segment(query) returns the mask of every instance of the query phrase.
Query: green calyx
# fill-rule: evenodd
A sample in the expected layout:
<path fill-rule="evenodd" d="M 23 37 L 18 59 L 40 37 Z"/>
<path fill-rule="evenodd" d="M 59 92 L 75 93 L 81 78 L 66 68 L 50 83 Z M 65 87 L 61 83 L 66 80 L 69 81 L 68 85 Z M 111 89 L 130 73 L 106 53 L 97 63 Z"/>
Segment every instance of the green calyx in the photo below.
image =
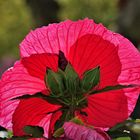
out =
<path fill-rule="evenodd" d="M 55 100 L 57 101 L 56 104 L 60 104 L 62 105 L 64 110 L 68 110 L 66 111 L 64 111 L 65 116 L 65 120 L 68 120 L 73 118 L 76 110 L 79 110 L 87 106 L 87 101 L 86 94 L 90 91 L 96 86 L 98 85 L 100 77 L 100 68 L 98 67 L 95 68 L 85 72 L 82 76 L 82 79 L 80 79 L 78 75 L 70 63 L 68 63 L 64 71 L 60 69 L 59 68 L 57 72 L 55 72 L 49 69 L 47 71 L 47 75 L 45 79 L 47 87 L 49 87 L 50 91 L 50 93 L 49 97 L 54 98 L 54 102 Z"/>

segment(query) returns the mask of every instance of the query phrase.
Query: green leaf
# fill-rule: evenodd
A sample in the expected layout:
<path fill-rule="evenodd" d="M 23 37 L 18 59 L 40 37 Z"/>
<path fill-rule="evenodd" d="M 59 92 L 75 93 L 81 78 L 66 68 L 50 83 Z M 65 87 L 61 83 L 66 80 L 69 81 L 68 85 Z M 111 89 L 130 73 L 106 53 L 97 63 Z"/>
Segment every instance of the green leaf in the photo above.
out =
<path fill-rule="evenodd" d="M 113 139 L 111 140 L 131 140 L 131 138 L 129 137 L 122 137 Z"/>
<path fill-rule="evenodd" d="M 58 69 L 58 72 L 53 72 L 52 70 L 48 69 L 47 72 L 47 78 L 45 79 L 48 87 L 49 87 L 51 91 L 54 95 L 58 95 L 63 94 L 65 89 L 64 80 L 65 80 L 64 76 L 64 72 L 60 69 Z"/>
<path fill-rule="evenodd" d="M 60 128 L 59 128 L 54 132 L 53 136 L 56 138 L 60 137 L 63 133 L 64 135 L 64 128 L 62 127 Z"/>
<path fill-rule="evenodd" d="M 8 131 L 8 138 L 11 138 L 13 136 L 13 132 L 9 130 Z"/>
<path fill-rule="evenodd" d="M 89 91 L 90 90 L 98 84 L 100 79 L 100 67 L 97 67 L 95 68 L 85 72 L 83 76 L 83 78 L 81 82 L 82 87 L 85 91 Z"/>
<path fill-rule="evenodd" d="M 140 136 L 140 123 L 138 122 L 139 123 L 133 122 L 129 122 L 131 123 L 127 123 L 126 125 L 128 129 L 132 132 L 136 134 L 139 134 Z"/>
<path fill-rule="evenodd" d="M 112 132 L 108 131 L 107 134 L 113 139 L 114 139 L 122 137 L 130 137 L 131 135 L 132 134 L 122 131 L 116 131 Z"/>
<path fill-rule="evenodd" d="M 108 86 L 104 88 L 99 90 L 91 91 L 90 94 L 95 94 L 109 91 L 114 90 L 118 90 L 126 88 L 131 88 L 137 86 L 135 85 L 117 85 L 113 86 Z"/>
<path fill-rule="evenodd" d="M 27 125 L 29 126 L 25 126 L 23 129 L 26 134 L 33 135 L 31 136 L 35 138 L 39 138 L 43 137 L 44 131 L 42 127 L 37 126 L 33 126 Z"/>
<path fill-rule="evenodd" d="M 132 120 L 126 120 L 123 122 L 119 123 L 110 129 L 108 130 L 111 132 L 118 130 L 120 130 L 126 128 L 126 124 L 129 123 L 134 123 L 134 121 Z"/>
<path fill-rule="evenodd" d="M 78 75 L 71 65 L 72 64 L 68 63 L 65 70 L 66 85 L 66 86 L 69 93 L 76 93 L 77 91 L 78 89 L 79 91 L 80 86 L 79 88 L 80 83 L 80 79 Z"/>

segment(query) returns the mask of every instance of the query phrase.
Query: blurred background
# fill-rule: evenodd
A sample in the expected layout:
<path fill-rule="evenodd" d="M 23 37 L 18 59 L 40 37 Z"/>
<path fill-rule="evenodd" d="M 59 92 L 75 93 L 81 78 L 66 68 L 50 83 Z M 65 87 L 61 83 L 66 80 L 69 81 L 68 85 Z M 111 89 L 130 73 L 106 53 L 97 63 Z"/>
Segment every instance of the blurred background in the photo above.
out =
<path fill-rule="evenodd" d="M 67 19 L 75 20 L 80 19 L 87 17 L 94 19 L 96 23 L 102 22 L 106 27 L 112 30 L 120 33 L 131 40 L 137 48 L 139 48 L 140 38 L 140 0 L 0 0 L 0 75 L 9 67 L 13 65 L 14 61 L 19 58 L 19 51 L 18 46 L 25 36 L 30 30 L 44 25 L 48 25 L 49 23 L 58 22 Z M 140 111 L 138 111 L 133 114 L 135 116 L 140 116 Z"/>

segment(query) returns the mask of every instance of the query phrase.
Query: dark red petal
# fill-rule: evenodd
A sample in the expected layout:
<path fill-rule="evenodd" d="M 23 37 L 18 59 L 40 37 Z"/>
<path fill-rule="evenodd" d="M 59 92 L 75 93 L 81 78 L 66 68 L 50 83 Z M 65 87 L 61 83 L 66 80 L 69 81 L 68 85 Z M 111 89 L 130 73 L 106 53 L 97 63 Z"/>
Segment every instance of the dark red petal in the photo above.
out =
<path fill-rule="evenodd" d="M 64 131 L 65 131 L 66 138 L 68 138 L 72 140 L 111 140 L 107 134 L 104 134 L 106 133 L 100 130 L 96 131 L 96 129 L 92 129 L 84 126 L 78 125 L 74 123 L 70 122 L 66 122 L 63 127 L 64 127 Z"/>
<path fill-rule="evenodd" d="M 84 72 L 91 69 L 96 68 L 94 67 L 100 66 L 100 88 L 102 88 L 106 86 L 113 85 L 117 84 L 117 79 L 121 72 L 121 65 L 120 60 L 118 56 L 118 48 L 114 45 L 108 41 L 103 39 L 101 36 L 94 35 L 90 35 L 90 34 L 82 37 L 72 46 L 69 55 L 69 60 L 76 71 L 79 75 L 81 77 Z"/>
<path fill-rule="evenodd" d="M 37 77 L 43 80 L 44 80 L 47 68 L 49 68 L 53 70 L 54 71 L 58 70 L 57 69 L 58 63 L 58 56 L 54 54 L 49 54 L 45 53 L 47 54 L 34 54 L 29 57 L 22 58 L 21 63 L 22 61 L 22 63 L 29 73 L 31 75 L 35 77 Z"/>
<path fill-rule="evenodd" d="M 0 125 L 1 125 L 9 129 L 11 129 L 12 123 L 11 124 L 12 115 L 19 102 L 18 100 L 10 100 L 12 99 L 26 94 L 30 94 L 31 95 L 42 91 L 46 89 L 46 87 L 44 81 L 43 81 L 38 78 L 30 76 L 26 68 L 19 62 L 18 62 L 13 66 L 15 67 L 11 68 L 5 72 L 2 76 L 2 78 L 0 84 Z"/>
<path fill-rule="evenodd" d="M 101 74 L 100 82 L 98 88 L 102 88 L 106 86 L 110 86 L 120 84 L 125 85 L 134 84 L 139 85 L 140 81 L 140 54 L 132 44 L 128 40 L 117 34 L 111 32 L 101 26 L 100 25 L 101 33 L 97 35 L 94 29 L 94 33 L 83 36 L 71 47 L 68 59 L 69 59 L 71 63 L 81 78 L 84 72 L 95 67 L 100 66 Z M 114 125 L 119 122 L 123 121 L 128 118 L 128 117 L 133 110 L 135 106 L 138 96 L 140 92 L 140 88 L 138 87 L 129 89 L 125 89 L 118 91 L 114 91 L 100 94 L 89 97 L 88 106 L 86 110 L 88 117 L 87 119 L 90 124 L 101 127 L 110 127 Z"/>
<path fill-rule="evenodd" d="M 54 131 L 54 127 L 56 122 L 60 117 L 62 114 L 62 112 L 60 111 L 56 111 L 58 112 L 53 113 L 50 121 L 49 134 L 49 136 L 52 136 L 52 134 Z"/>
<path fill-rule="evenodd" d="M 90 124 L 96 127 L 107 128 L 111 127 L 123 121 L 128 118 L 128 109 L 127 96 L 124 95 L 124 91 L 120 90 L 116 91 L 112 91 L 99 94 L 90 96 L 88 99 L 88 106 L 87 108 L 82 111 L 84 111 L 86 112 L 88 116 L 86 117 L 85 118 L 88 124 Z"/>
<path fill-rule="evenodd" d="M 24 126 L 29 125 L 38 126 L 43 127 L 45 132 L 45 136 L 48 137 L 49 129 L 51 124 L 49 123 L 55 123 L 52 121 L 56 121 L 57 120 L 50 121 L 52 116 L 52 113 L 48 113 L 55 111 L 61 107 L 56 105 L 51 104 L 44 100 L 40 98 L 33 98 L 29 99 L 21 100 L 13 115 L 13 129 L 14 135 L 19 136 L 24 134 L 23 131 Z"/>

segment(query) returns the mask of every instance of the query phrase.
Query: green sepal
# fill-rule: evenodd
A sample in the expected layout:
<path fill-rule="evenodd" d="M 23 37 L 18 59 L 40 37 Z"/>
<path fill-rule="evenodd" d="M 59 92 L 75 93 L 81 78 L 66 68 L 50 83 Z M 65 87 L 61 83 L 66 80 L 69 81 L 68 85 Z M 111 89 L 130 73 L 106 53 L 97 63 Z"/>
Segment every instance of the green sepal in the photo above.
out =
<path fill-rule="evenodd" d="M 53 70 L 48 69 L 47 71 L 47 75 L 45 81 L 46 79 L 46 83 L 47 85 L 50 89 L 53 95 L 57 95 L 55 96 L 62 95 L 64 93 L 65 89 L 65 87 L 64 82 L 65 84 L 64 80 L 65 80 L 64 76 L 64 72 L 60 69 L 59 68 L 57 72 L 51 71 Z"/>
<path fill-rule="evenodd" d="M 100 67 L 97 67 L 95 68 L 85 72 L 83 75 L 83 79 L 81 81 L 81 85 L 83 90 L 86 92 L 90 90 L 97 85 L 98 85 L 100 78 Z"/>
<path fill-rule="evenodd" d="M 35 97 L 40 98 L 42 98 L 47 97 L 40 92 L 37 92 L 39 93 L 36 93 L 32 95 L 27 94 L 10 99 L 13 100 L 19 100 L 17 99 L 21 100 L 19 99 L 24 99 L 37 98 Z"/>
<path fill-rule="evenodd" d="M 83 121 L 79 118 L 78 117 L 74 117 L 74 118 L 70 120 L 72 122 L 79 125 L 84 125 Z"/>
<path fill-rule="evenodd" d="M 113 86 L 108 86 L 102 89 L 98 90 L 94 90 L 89 93 L 92 94 L 96 94 L 104 92 L 107 92 L 113 90 L 118 90 L 122 89 L 135 87 L 137 85 L 115 85 Z"/>
<path fill-rule="evenodd" d="M 49 95 L 45 95 L 40 92 L 37 93 L 32 95 L 27 94 L 17 97 L 10 99 L 13 100 L 18 100 L 25 99 L 36 98 L 40 98 L 48 101 L 49 103 L 54 104 L 61 104 L 62 106 L 62 103 L 58 100 L 60 99 L 52 97 Z"/>
<path fill-rule="evenodd" d="M 78 75 L 70 63 L 68 63 L 65 69 L 65 74 L 66 82 L 66 86 L 68 93 L 75 93 L 80 89 L 79 85 L 80 87 L 80 79 Z"/>
<path fill-rule="evenodd" d="M 64 135 L 64 128 L 62 127 L 60 128 L 59 128 L 53 133 L 53 137 L 57 138 L 61 136 L 63 133 Z"/>
<path fill-rule="evenodd" d="M 42 127 L 36 126 L 32 126 L 28 125 L 23 128 L 23 129 L 26 134 L 30 135 L 35 138 L 39 138 L 43 137 L 44 131 Z"/>

